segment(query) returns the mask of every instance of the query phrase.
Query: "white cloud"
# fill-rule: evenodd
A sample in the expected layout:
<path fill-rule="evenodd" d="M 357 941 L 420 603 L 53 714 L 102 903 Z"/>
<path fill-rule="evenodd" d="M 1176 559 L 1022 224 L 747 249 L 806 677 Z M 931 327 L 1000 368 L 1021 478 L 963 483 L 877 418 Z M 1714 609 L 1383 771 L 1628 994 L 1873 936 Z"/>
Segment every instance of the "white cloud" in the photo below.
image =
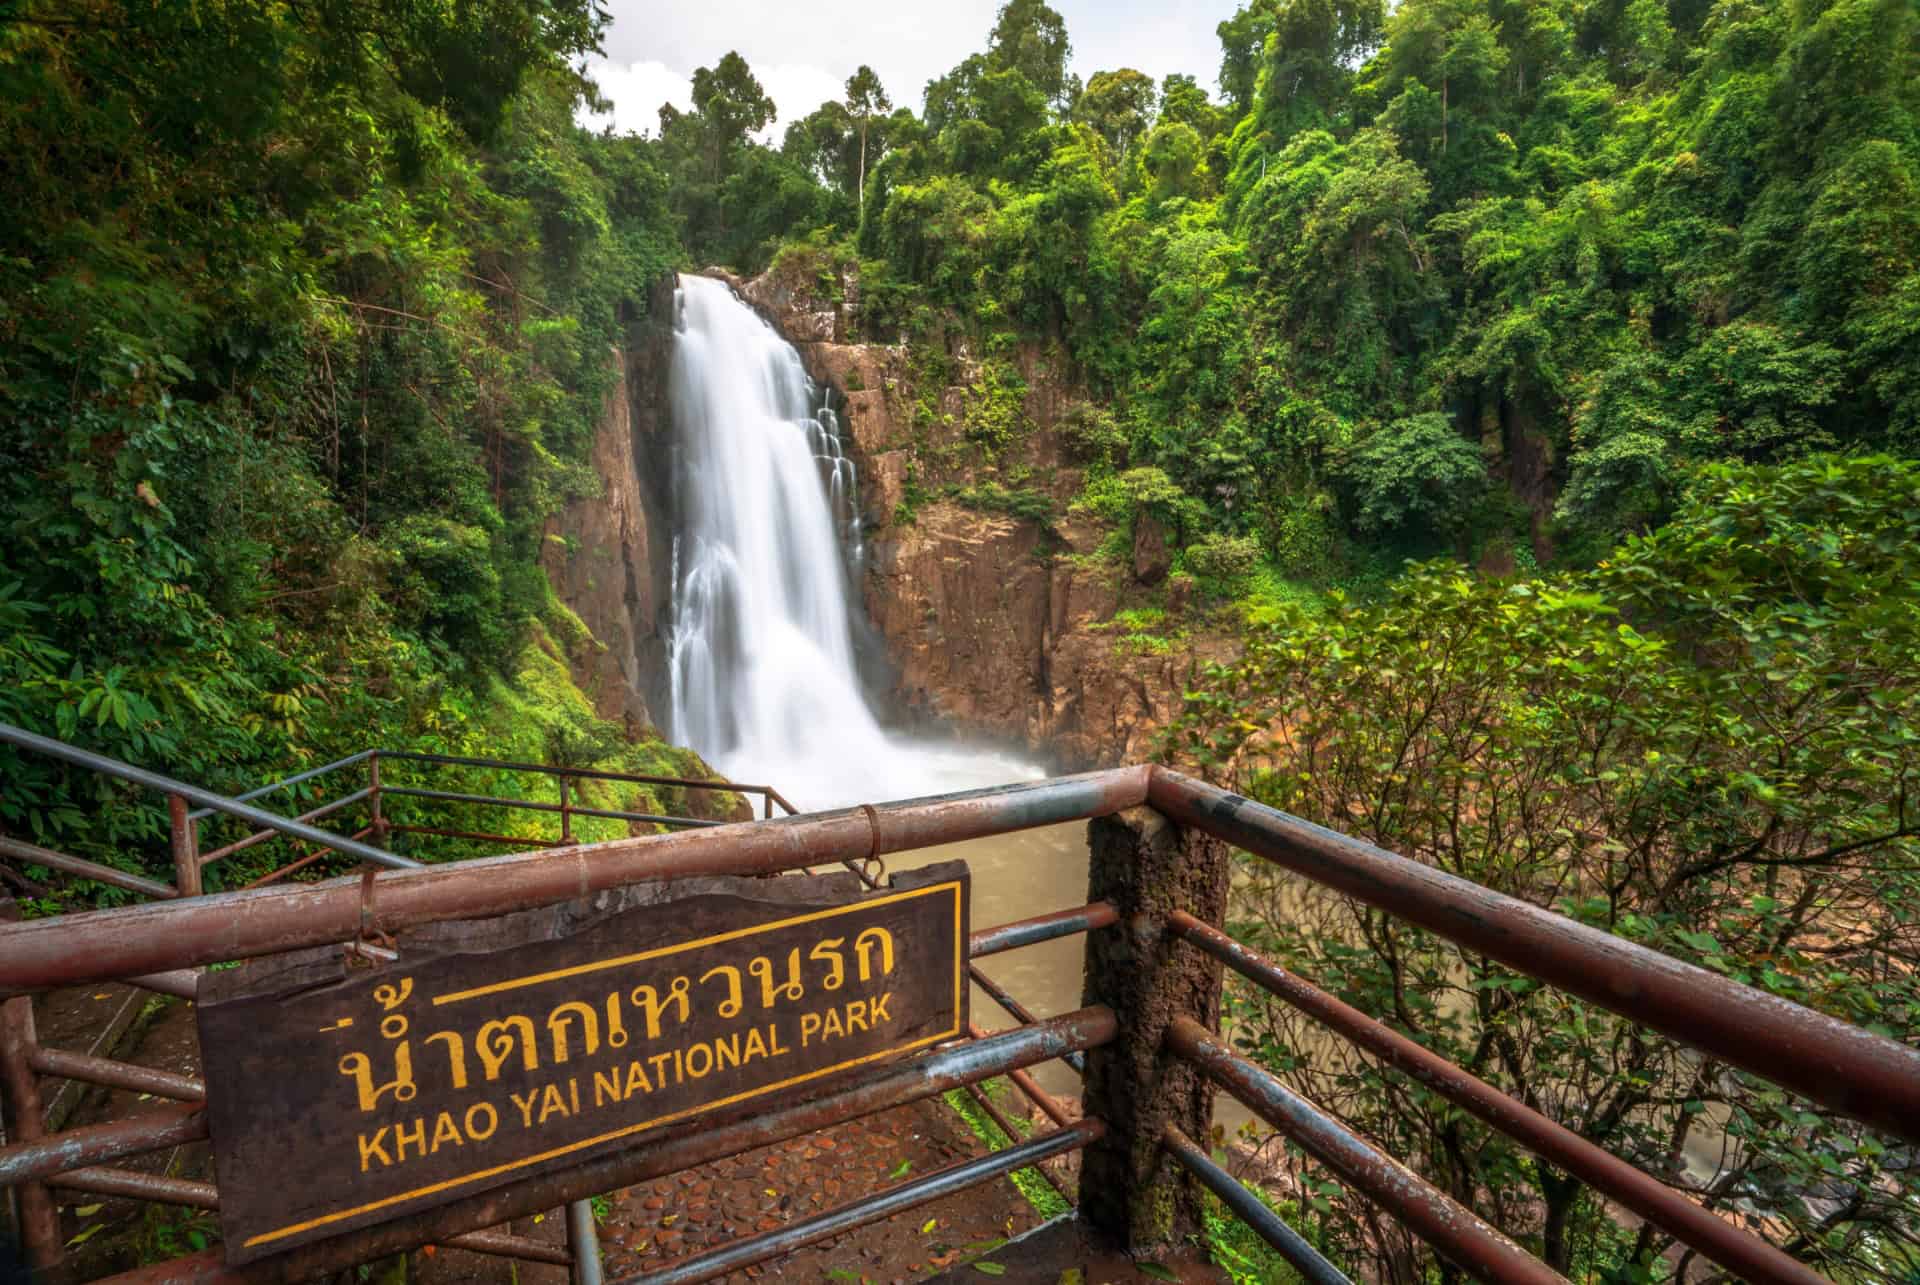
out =
<path fill-rule="evenodd" d="M 919 110 L 926 83 L 985 46 L 1000 0 L 700 0 L 606 0 L 613 19 L 604 41 L 607 54 L 588 69 L 615 107 L 610 116 L 582 119 L 596 129 L 610 122 L 619 132 L 657 133 L 657 109 L 663 101 L 687 107 L 693 69 L 713 65 L 730 50 L 739 51 L 779 109 L 779 121 L 761 137 L 777 144 L 787 124 L 808 115 L 822 102 L 839 97 L 843 83 L 862 62 L 875 68 L 896 104 Z M 1074 48 L 1073 69 L 1084 77 L 1100 70 L 1130 65 L 1158 78 L 1175 71 L 1187 72 L 1212 87 L 1221 57 L 1214 27 L 1237 10 L 1244 0 L 1049 0 L 1065 17 Z"/>
<path fill-rule="evenodd" d="M 670 103 L 683 111 L 691 109 L 691 78 L 674 71 L 657 61 L 624 64 L 600 60 L 589 68 L 591 76 L 612 106 L 610 113 L 600 115 L 583 113 L 580 123 L 596 131 L 610 125 L 616 133 L 658 134 L 658 107 Z"/>

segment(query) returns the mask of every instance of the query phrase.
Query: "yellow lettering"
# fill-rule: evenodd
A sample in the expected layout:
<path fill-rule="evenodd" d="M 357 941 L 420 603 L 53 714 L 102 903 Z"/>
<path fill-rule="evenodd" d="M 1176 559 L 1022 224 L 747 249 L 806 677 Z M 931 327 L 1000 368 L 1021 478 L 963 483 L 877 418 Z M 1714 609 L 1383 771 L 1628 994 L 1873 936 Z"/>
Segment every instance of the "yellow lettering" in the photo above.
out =
<path fill-rule="evenodd" d="M 364 1173 L 369 1169 L 369 1159 L 377 1159 L 382 1166 L 392 1165 L 392 1161 L 385 1151 L 385 1136 L 388 1126 L 382 1126 L 371 1138 L 360 1134 L 357 1140 L 359 1148 L 360 1170 Z"/>
<path fill-rule="evenodd" d="M 780 1044 L 777 1024 L 768 1024 L 768 1039 L 770 1055 L 777 1056 L 787 1053 L 791 1049 Z"/>
<path fill-rule="evenodd" d="M 569 1096 L 572 1113 L 579 1114 L 580 1108 L 577 1078 L 569 1077 Z"/>
<path fill-rule="evenodd" d="M 631 1097 L 636 1091 L 650 1093 L 654 1090 L 647 1076 L 642 1061 L 636 1060 L 630 1063 L 626 1085 L 626 1096 Z"/>
<path fill-rule="evenodd" d="M 450 1142 L 456 1145 L 464 1145 L 464 1141 L 451 1114 L 442 1110 L 436 1117 L 433 1134 L 429 1146 L 429 1152 L 437 1152 L 442 1142 Z"/>
<path fill-rule="evenodd" d="M 532 1109 L 536 1093 L 530 1090 L 524 1099 L 518 1093 L 510 1093 L 511 1099 L 522 1115 L 523 1127 L 531 1128 L 533 1124 L 532 1115 Z"/>
<path fill-rule="evenodd" d="M 886 1005 L 891 996 L 891 991 L 883 993 L 869 1002 L 868 1015 L 876 1029 L 881 1023 L 892 1020 L 886 1010 Z"/>
<path fill-rule="evenodd" d="M 865 1000 L 856 1000 L 848 1003 L 846 1022 L 849 1031 L 857 1030 L 863 1032 L 867 1029 L 867 1005 Z"/>
<path fill-rule="evenodd" d="M 394 1124 L 394 1154 L 396 1162 L 403 1162 L 406 1158 L 407 1146 L 411 1143 L 420 1155 L 426 1155 L 426 1139 L 425 1122 L 423 1118 L 417 1118 L 413 1123 L 411 1132 L 403 1125 Z"/>
<path fill-rule="evenodd" d="M 653 1069 L 653 1078 L 664 1088 L 668 1082 L 665 1071 L 666 1064 L 673 1060 L 673 1053 L 662 1053 L 654 1056 L 648 1060 Z M 678 1083 L 678 1075 L 674 1081 Z"/>
<path fill-rule="evenodd" d="M 544 1124 L 551 1115 L 557 1113 L 564 1119 L 569 1115 L 565 1100 L 556 1086 L 550 1084 L 545 1087 L 538 1123 Z"/>
<path fill-rule="evenodd" d="M 822 1024 L 822 1017 L 816 1013 L 808 1013 L 801 1016 L 800 1031 L 803 1048 L 809 1045 L 812 1037 L 820 1031 Z"/>
<path fill-rule="evenodd" d="M 743 1063 L 752 1060 L 756 1057 L 763 1058 L 768 1056 L 766 1044 L 758 1028 L 753 1028 L 747 1033 L 744 1054 L 742 1059 Z"/>
<path fill-rule="evenodd" d="M 713 1068 L 714 1058 L 713 1049 L 707 1044 L 702 1043 L 694 1045 L 686 1051 L 686 1067 L 688 1075 L 696 1079 L 705 1077 Z M 703 1055 L 703 1059 L 696 1067 L 696 1055 Z"/>
<path fill-rule="evenodd" d="M 846 1033 L 839 1010 L 828 1010 L 823 1031 L 823 1039 L 834 1038 L 842 1036 Z"/>
<path fill-rule="evenodd" d="M 734 1032 L 714 1041 L 716 1069 L 723 1070 L 741 1065 L 739 1032 Z"/>
<path fill-rule="evenodd" d="M 604 1072 L 596 1072 L 594 1076 L 594 1104 L 596 1108 L 604 1105 L 609 1101 L 617 1103 L 622 1100 L 621 1086 L 618 1067 Z"/>
<path fill-rule="evenodd" d="M 484 1141 L 491 1137 L 498 1127 L 498 1113 L 492 1105 L 487 1103 L 478 1103 L 468 1108 L 465 1117 L 465 1130 L 468 1137 L 476 1141 Z M 476 1116 L 483 1116 L 485 1123 L 484 1132 L 476 1123 Z"/>

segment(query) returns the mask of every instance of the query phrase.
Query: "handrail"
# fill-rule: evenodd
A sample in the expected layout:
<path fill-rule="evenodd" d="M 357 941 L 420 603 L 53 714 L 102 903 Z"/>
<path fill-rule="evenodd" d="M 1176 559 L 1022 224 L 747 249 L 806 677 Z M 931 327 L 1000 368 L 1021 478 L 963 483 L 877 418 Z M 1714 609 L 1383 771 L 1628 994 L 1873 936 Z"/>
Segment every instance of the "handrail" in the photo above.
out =
<path fill-rule="evenodd" d="M 1668 1232 L 1744 1280 L 1779 1285 L 1824 1285 L 1824 1278 L 1775 1247 L 1690 1200 L 1663 1183 L 1367 1015 L 1311 985 L 1217 929 L 1182 911 L 1169 915 L 1169 925 L 1176 934 L 1281 999 L 1569 1173 Z"/>
<path fill-rule="evenodd" d="M 1920 1143 L 1920 1050 L 1551 912 L 1166 769 L 1153 769 L 1148 802 L 1163 814 L 1559 988 L 1797 1092 L 1812 1101 L 1907 1141 Z"/>
<path fill-rule="evenodd" d="M 1106 815 L 1143 802 L 1147 786 L 1146 770 L 1130 768 L 754 823 L 621 839 L 572 848 L 506 855 L 400 872 L 377 879 L 371 894 L 377 923 L 387 933 L 454 918 L 478 918 L 554 904 L 638 881 L 711 874 L 766 875 L 836 861 L 848 852 L 883 854 Z M 23 993 L 55 986 L 159 972 L 349 940 L 360 934 L 363 901 L 359 879 L 348 877 L 310 884 L 221 893 L 25 922 L 0 933 L 0 993 Z"/>
<path fill-rule="evenodd" d="M 1166 1029 L 1167 1046 L 1173 1053 L 1194 1064 L 1250 1109 L 1375 1202 L 1394 1210 L 1398 1219 L 1445 1256 L 1478 1279 L 1546 1285 L 1563 1285 L 1563 1278 L 1464 1207 L 1396 1161 L 1361 1140 L 1339 1122 L 1291 1090 L 1265 1070 L 1235 1053 L 1190 1017 L 1177 1017 Z"/>
<path fill-rule="evenodd" d="M 0 722 L 0 741 L 137 785 L 179 797 L 191 803 L 250 822 L 257 828 L 269 828 L 374 864 L 397 869 L 418 869 L 421 863 L 215 793 L 190 784 Z"/>
<path fill-rule="evenodd" d="M 1290 1225 L 1219 1165 L 1171 1122 L 1164 1127 L 1160 1141 L 1171 1156 L 1210 1189 L 1230 1210 L 1274 1247 L 1309 1285 L 1353 1285 L 1352 1281 L 1329 1262 Z"/>
<path fill-rule="evenodd" d="M 236 802 L 247 802 L 285 788 L 356 764 L 372 757 L 381 751 L 368 748 L 323 765 L 304 770 L 298 773 L 255 788 L 233 797 Z M 188 813 L 188 820 L 200 820 L 214 814 L 211 808 L 202 808 Z"/>
<path fill-rule="evenodd" d="M 614 772 L 602 770 L 438 754 L 424 752 L 382 749 L 375 751 L 380 757 L 441 765 L 482 767 L 500 771 L 529 772 L 547 775 L 727 792 L 769 795 L 778 793 L 768 786 Z"/>
<path fill-rule="evenodd" d="M 152 897 L 168 899 L 180 896 L 179 891 L 170 885 L 82 858 L 76 857 L 0 834 L 0 855 Z"/>

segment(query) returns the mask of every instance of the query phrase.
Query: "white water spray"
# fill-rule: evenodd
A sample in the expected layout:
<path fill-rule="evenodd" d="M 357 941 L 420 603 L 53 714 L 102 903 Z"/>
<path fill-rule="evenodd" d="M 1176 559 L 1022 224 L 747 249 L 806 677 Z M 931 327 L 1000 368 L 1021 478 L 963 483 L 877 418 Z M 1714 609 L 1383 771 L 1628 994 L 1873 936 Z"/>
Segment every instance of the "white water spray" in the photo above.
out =
<path fill-rule="evenodd" d="M 777 786 L 801 808 L 822 808 L 935 793 L 1037 777 L 1038 770 L 1010 759 L 894 737 L 883 729 L 859 687 L 850 620 L 849 574 L 861 557 L 855 473 L 831 410 L 814 411 L 818 395 L 795 350 L 718 279 L 681 276 L 669 392 L 680 461 L 681 528 L 673 553 L 674 602 L 670 657 L 672 734 L 735 780 Z"/>

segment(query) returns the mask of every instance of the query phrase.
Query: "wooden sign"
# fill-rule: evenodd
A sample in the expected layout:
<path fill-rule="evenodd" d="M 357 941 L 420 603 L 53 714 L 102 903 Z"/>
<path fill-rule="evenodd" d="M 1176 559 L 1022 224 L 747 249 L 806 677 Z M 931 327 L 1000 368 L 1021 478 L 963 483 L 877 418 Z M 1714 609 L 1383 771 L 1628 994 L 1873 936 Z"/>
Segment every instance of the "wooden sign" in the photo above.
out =
<path fill-rule="evenodd" d="M 228 1263 L 235 1264 L 409 1214 L 679 1131 L 794 1101 L 851 1071 L 965 1034 L 969 884 L 965 865 L 955 862 L 895 876 L 890 889 L 863 896 L 852 875 L 692 879 L 627 888 L 584 902 L 489 920 L 428 926 L 400 938 L 398 961 L 365 967 L 336 947 L 205 975 L 197 1008 Z"/>

